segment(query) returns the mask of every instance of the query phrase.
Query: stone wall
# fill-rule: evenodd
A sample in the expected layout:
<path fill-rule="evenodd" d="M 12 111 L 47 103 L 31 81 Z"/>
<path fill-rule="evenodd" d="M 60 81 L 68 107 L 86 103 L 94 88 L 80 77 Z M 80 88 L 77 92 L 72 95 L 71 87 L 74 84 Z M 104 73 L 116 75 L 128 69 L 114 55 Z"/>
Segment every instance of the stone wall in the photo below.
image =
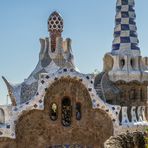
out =
<path fill-rule="evenodd" d="M 146 105 L 147 97 L 147 85 L 142 84 L 134 82 L 129 83 L 121 82 L 117 82 L 116 85 L 120 90 L 120 94 L 119 99 L 116 100 L 116 104 L 118 105 L 125 106 L 144 106 Z"/>
<path fill-rule="evenodd" d="M 0 138 L 0 148 L 16 148 L 17 146 L 16 145 L 16 141 L 12 139 L 6 138 Z"/>
<path fill-rule="evenodd" d="M 106 145 L 103 147 L 108 148 L 145 148 L 144 136 L 143 135 L 141 132 L 136 132 L 132 133 L 128 133 L 122 134 L 118 136 L 109 138 L 105 143 L 104 145 Z"/>
<path fill-rule="evenodd" d="M 55 81 L 47 90 L 44 101 L 44 111 L 37 110 L 33 110 L 24 112 L 17 122 L 16 129 L 16 140 L 11 140 L 13 141 L 7 140 L 5 141 L 4 146 L 0 144 L 0 148 L 6 148 L 4 147 L 13 148 L 40 148 L 49 147 L 57 145 L 66 145 L 64 144 L 72 145 L 76 145 L 85 146 L 91 148 L 102 148 L 104 143 L 109 137 L 113 135 L 113 127 L 112 122 L 110 118 L 104 111 L 97 109 L 93 109 L 91 99 L 89 95 L 88 91 L 80 81 L 66 78 Z M 67 127 L 63 126 L 61 121 L 62 117 L 62 105 L 61 105 L 63 97 L 68 97 L 71 101 L 72 114 L 71 117 L 71 125 Z M 58 116 L 57 120 L 53 121 L 50 118 L 50 109 L 52 103 L 56 103 L 58 107 L 57 112 Z M 81 104 L 81 120 L 76 120 L 76 113 L 75 106 L 77 102 Z"/>

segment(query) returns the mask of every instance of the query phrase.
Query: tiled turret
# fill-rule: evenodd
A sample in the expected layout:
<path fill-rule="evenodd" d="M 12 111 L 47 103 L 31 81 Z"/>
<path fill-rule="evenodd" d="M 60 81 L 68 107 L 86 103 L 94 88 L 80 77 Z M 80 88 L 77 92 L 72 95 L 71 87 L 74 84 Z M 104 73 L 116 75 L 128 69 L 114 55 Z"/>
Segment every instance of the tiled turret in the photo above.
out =
<path fill-rule="evenodd" d="M 111 80 L 115 82 L 118 81 L 124 81 L 128 82 L 135 81 L 143 82 L 148 80 L 148 73 L 144 71 L 146 70 L 144 65 L 145 65 L 142 61 L 141 52 L 140 54 L 140 49 L 138 46 L 139 40 L 138 40 L 136 23 L 135 20 L 136 16 L 134 8 L 135 4 L 135 0 L 117 0 L 116 7 L 115 25 L 114 32 L 114 38 L 111 52 L 106 54 L 104 57 L 104 71 L 108 71 Z"/>
<path fill-rule="evenodd" d="M 112 53 L 118 53 L 127 50 L 133 50 L 139 54 L 140 54 L 140 48 L 138 46 L 139 41 L 137 35 L 137 29 L 135 21 L 136 16 L 134 8 L 135 4 L 134 0 L 117 0 L 116 9 L 115 25 L 114 32 L 114 37 L 112 49 Z"/>

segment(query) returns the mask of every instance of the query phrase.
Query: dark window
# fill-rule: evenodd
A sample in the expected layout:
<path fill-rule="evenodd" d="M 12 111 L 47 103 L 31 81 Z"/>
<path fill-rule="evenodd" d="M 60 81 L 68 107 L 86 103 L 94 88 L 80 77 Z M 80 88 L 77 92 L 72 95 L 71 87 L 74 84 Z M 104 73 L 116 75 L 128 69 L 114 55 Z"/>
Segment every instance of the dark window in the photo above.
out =
<path fill-rule="evenodd" d="M 81 119 L 81 103 L 76 103 L 76 119 L 79 120 Z"/>
<path fill-rule="evenodd" d="M 123 68 L 125 64 L 125 60 L 123 59 L 121 59 L 120 62 L 120 68 L 122 69 Z"/>
<path fill-rule="evenodd" d="M 71 125 L 71 119 L 72 113 L 71 100 L 68 98 L 64 98 L 62 101 L 62 122 L 63 126 L 67 126 L 66 127 Z"/>
<path fill-rule="evenodd" d="M 52 103 L 50 109 L 50 119 L 54 121 L 57 120 L 58 116 L 58 108 L 56 103 Z"/>
<path fill-rule="evenodd" d="M 130 62 L 132 68 L 134 68 L 135 65 L 134 60 L 135 59 L 131 59 Z"/>

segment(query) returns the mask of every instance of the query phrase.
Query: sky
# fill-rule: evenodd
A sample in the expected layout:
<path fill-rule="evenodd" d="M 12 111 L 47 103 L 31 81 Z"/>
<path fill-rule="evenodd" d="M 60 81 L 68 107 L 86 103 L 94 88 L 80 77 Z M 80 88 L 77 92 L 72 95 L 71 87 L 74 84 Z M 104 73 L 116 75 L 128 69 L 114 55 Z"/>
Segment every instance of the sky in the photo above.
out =
<path fill-rule="evenodd" d="M 63 38 L 72 38 L 72 48 L 76 65 L 82 73 L 92 73 L 96 69 L 99 71 L 101 71 L 103 67 L 103 57 L 106 52 L 110 52 L 112 44 L 115 13 L 115 8 L 116 0 L 0 0 L 0 68 L 0 77 L 5 76 L 12 84 L 20 83 L 26 78 L 28 77 L 35 67 L 38 61 L 38 59 L 40 48 L 39 38 L 44 38 L 49 36 L 47 29 L 47 20 L 50 14 L 55 10 L 59 12 L 62 16 L 64 20 L 64 27 Z M 139 45 L 141 49 L 142 56 L 148 56 L 148 0 L 135 0 L 136 4 L 136 13 L 137 17 L 136 19 L 138 30 L 138 36 L 140 41 Z M 0 78 L 0 104 L 6 104 L 7 100 L 6 98 L 7 94 L 7 90 L 4 82 Z"/>

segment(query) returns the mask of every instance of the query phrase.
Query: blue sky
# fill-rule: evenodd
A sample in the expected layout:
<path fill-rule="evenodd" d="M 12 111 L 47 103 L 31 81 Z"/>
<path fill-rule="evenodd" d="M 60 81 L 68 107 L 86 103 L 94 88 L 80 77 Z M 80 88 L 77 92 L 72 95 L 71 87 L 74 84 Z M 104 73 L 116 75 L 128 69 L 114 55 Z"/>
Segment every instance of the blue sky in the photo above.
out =
<path fill-rule="evenodd" d="M 60 12 L 63 17 L 64 21 L 64 29 L 63 36 L 64 38 L 69 37 L 72 39 L 72 46 L 75 59 L 75 63 L 82 73 L 90 73 L 94 71 L 94 69 L 102 70 L 102 59 L 105 53 L 110 51 L 112 43 L 113 37 L 114 20 L 115 12 L 115 6 L 116 0 L 12 0 L 0 0 L 0 66 L 0 76 L 4 75 L 10 82 L 14 83 L 18 83 L 22 82 L 26 78 L 27 78 L 37 64 L 39 51 L 40 49 L 39 38 L 44 38 L 48 36 L 47 27 L 47 21 L 48 17 L 52 11 L 56 10 Z M 142 55 L 144 56 L 148 55 L 148 11 L 148 0 L 136 0 L 136 8 L 138 33 Z M 7 91 L 4 83 L 1 78 L 0 83 L 0 104 L 6 104 L 6 99 Z"/>

